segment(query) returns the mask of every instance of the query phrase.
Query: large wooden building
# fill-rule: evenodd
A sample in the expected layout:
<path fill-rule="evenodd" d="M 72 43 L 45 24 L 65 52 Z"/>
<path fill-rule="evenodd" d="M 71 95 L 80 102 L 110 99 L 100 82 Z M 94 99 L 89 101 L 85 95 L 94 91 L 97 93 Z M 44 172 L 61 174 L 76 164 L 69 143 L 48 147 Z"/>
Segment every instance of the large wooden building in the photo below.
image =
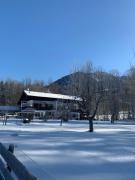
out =
<path fill-rule="evenodd" d="M 40 92 L 36 92 L 28 90 L 24 90 L 24 91 L 22 94 L 18 104 L 20 105 L 22 114 L 23 113 L 32 113 L 34 116 L 34 118 L 43 118 L 61 118 L 62 113 L 65 112 L 68 114 L 68 118 L 73 119 L 78 119 L 80 118 L 79 107 L 78 109 L 78 104 L 77 102 L 81 99 L 74 96 L 71 96 L 59 94 L 48 93 Z"/>

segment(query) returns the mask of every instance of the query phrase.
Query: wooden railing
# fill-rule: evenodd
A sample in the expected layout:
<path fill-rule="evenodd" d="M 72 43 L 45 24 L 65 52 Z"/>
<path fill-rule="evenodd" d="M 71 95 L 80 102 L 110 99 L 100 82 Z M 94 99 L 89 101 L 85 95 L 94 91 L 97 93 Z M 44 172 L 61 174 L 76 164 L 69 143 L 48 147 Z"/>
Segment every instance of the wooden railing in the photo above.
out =
<path fill-rule="evenodd" d="M 6 148 L 1 142 L 0 144 L 0 156 L 1 154 L 0 163 L 0 180 L 14 180 L 13 176 L 11 175 L 14 174 L 18 180 L 37 180 L 37 178 L 31 174 L 21 162 L 17 159 L 13 153 L 14 151 L 14 145 L 11 144 L 7 150 Z"/>

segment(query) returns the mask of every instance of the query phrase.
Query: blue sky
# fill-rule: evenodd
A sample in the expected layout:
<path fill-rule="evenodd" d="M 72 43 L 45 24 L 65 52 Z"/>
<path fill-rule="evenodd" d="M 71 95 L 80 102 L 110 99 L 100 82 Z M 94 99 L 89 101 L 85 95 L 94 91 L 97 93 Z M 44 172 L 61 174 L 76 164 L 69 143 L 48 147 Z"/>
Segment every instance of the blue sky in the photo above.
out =
<path fill-rule="evenodd" d="M 83 64 L 87 61 L 91 60 L 96 67 L 101 67 L 108 72 L 112 69 L 118 69 L 122 74 L 129 68 L 130 64 L 135 64 L 135 59 L 133 53 L 133 48 L 135 48 L 135 25 L 134 21 L 135 17 L 135 0 L 11 0 L 5 0 L 0 2 L 0 79 L 4 79 L 8 78 L 20 80 L 27 78 L 36 79 L 41 79 L 46 81 L 50 79 L 54 80 L 71 72 L 74 66 Z"/>

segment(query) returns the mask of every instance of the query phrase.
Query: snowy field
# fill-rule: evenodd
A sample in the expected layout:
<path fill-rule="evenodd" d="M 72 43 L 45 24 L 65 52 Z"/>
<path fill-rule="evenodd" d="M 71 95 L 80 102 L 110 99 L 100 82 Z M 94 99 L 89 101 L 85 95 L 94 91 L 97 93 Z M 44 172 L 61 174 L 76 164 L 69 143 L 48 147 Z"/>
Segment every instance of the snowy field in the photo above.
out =
<path fill-rule="evenodd" d="M 94 133 L 87 132 L 88 128 L 88 121 L 69 121 L 68 123 L 64 123 L 62 127 L 60 125 L 60 121 L 37 122 L 36 121 L 30 124 L 24 124 L 19 121 L 15 120 L 11 120 L 7 122 L 7 126 L 3 126 L 1 121 L 0 124 L 0 142 L 4 143 L 6 146 L 11 143 L 15 143 L 15 154 L 22 163 L 40 180 L 109 180 L 135 180 L 135 123 L 131 122 L 121 122 L 111 125 L 110 122 L 98 122 L 94 124 L 95 129 Z"/>

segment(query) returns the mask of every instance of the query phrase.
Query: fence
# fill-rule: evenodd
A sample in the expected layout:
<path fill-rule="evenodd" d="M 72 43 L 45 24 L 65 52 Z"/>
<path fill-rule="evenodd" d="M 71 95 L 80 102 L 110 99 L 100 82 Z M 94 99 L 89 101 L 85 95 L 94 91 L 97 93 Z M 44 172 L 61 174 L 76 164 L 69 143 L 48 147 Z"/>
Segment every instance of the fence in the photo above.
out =
<path fill-rule="evenodd" d="M 13 177 L 11 172 L 13 172 L 15 175 L 17 179 L 22 180 L 37 180 L 37 178 L 31 174 L 21 162 L 17 159 L 13 153 L 14 151 L 14 146 L 13 144 L 9 145 L 9 147 L 7 150 L 6 148 L 1 142 L 0 145 L 0 156 L 1 154 L 0 163 L 0 180 L 14 180 L 14 177 Z"/>

